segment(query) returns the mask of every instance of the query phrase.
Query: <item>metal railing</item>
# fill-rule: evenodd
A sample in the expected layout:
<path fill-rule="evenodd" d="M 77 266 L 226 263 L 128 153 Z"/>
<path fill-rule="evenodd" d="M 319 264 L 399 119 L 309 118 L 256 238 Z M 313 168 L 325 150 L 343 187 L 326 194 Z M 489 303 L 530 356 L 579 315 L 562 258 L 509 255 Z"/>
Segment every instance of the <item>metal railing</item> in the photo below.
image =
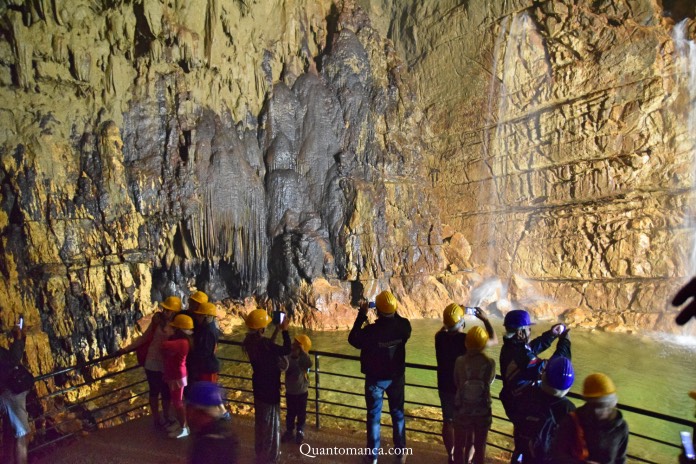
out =
<path fill-rule="evenodd" d="M 107 373 L 93 379 L 91 369 L 104 363 L 115 360 L 125 355 L 110 355 L 35 377 L 35 392 L 40 381 L 66 385 L 42 396 L 37 396 L 27 399 L 44 405 L 55 402 L 58 398 L 87 387 L 93 388 L 107 380 L 115 384 L 103 389 L 99 388 L 90 394 L 86 394 L 73 402 L 60 399 L 61 407 L 47 411 L 42 407 L 43 411 L 38 415 L 31 418 L 35 426 L 35 436 L 27 451 L 32 454 L 48 448 L 83 432 L 87 422 L 87 428 L 95 428 L 104 423 L 109 423 L 115 419 L 144 408 L 148 403 L 147 399 L 140 402 L 136 401 L 148 393 L 147 383 L 142 369 L 135 362 L 121 370 Z M 70 415 L 80 410 L 88 416 L 79 419 Z M 70 384 L 77 379 L 78 383 Z M 65 429 L 75 429 L 66 432 Z M 89 403 L 93 407 L 86 407 Z M 74 424 L 77 420 L 81 424 Z"/>
<path fill-rule="evenodd" d="M 81 408 L 90 403 L 97 406 L 85 409 L 93 419 L 91 426 L 95 427 L 140 409 L 145 413 L 148 401 L 137 402 L 148 390 L 143 371 L 132 358 L 124 369 L 106 374 L 97 378 L 91 378 L 90 368 L 105 362 L 115 360 L 121 356 L 110 355 L 85 363 L 62 369 L 36 377 L 36 383 L 58 378 L 61 384 L 69 384 L 36 399 L 45 403 L 54 398 L 100 382 L 121 377 L 118 386 L 110 385 L 107 391 L 98 391 L 93 395 L 88 395 L 56 411 L 45 412 L 31 420 L 36 424 L 49 418 Z M 364 391 L 349 390 L 350 383 L 362 386 L 364 378 L 359 372 L 359 356 L 312 350 L 311 354 L 314 361 L 312 370 L 313 382 L 311 389 L 313 396 L 307 399 L 312 408 L 307 414 L 314 417 L 315 427 L 320 428 L 324 417 L 342 424 L 353 423 L 365 423 Z M 408 419 L 406 430 L 439 441 L 441 421 L 439 402 L 418 401 L 412 397 L 416 394 L 427 399 L 428 395 L 419 391 L 430 392 L 431 397 L 437 390 L 435 383 L 412 383 L 406 382 L 406 405 L 430 411 L 431 415 L 423 414 L 408 407 L 404 416 Z M 228 393 L 227 401 L 231 403 L 253 406 L 253 392 L 251 386 L 251 367 L 247 358 L 240 353 L 240 357 L 232 358 L 219 355 L 219 359 L 224 362 L 219 381 Z M 494 407 L 493 421 L 487 445 L 511 453 L 512 435 L 509 420 Z M 50 437 L 52 431 L 56 432 L 52 438 L 34 440 L 28 450 L 31 454 L 76 435 L 81 430 L 65 433 L 57 433 L 63 423 L 75 420 L 70 418 L 63 422 L 56 422 L 47 427 L 37 427 L 37 437 Z M 619 403 L 619 410 L 654 420 L 691 428 L 696 424 L 692 421 Z M 675 443 L 642 433 L 631 431 L 632 436 L 664 448 L 678 454 L 680 443 Z M 350 363 L 350 368 L 345 368 L 341 371 L 322 369 L 320 363 L 322 358 Z M 407 375 L 409 370 L 437 371 L 435 365 L 406 363 Z M 635 462 L 659 463 L 631 452 L 628 457 Z M 73 385 L 66 379 L 60 379 L 78 373 L 80 378 L 90 379 Z M 230 340 L 219 340 L 220 345 L 241 348 L 242 342 Z M 338 379 L 343 383 L 332 389 L 331 382 L 322 383 L 322 379 Z M 569 393 L 568 397 L 581 400 L 581 395 Z M 383 408 L 383 413 L 389 421 L 388 408 Z M 499 402 L 499 397 L 493 394 L 494 404 Z M 492 441 L 491 434 L 502 439 Z M 117 394 L 125 391 L 129 392 L 121 397 Z M 422 427 L 413 428 L 413 423 Z M 382 422 L 382 426 L 392 425 Z"/>
<path fill-rule="evenodd" d="M 360 360 L 359 356 L 312 350 L 310 354 L 314 361 L 312 370 L 313 378 L 313 397 L 308 398 L 308 403 L 314 407 L 307 414 L 313 416 L 317 428 L 321 428 L 321 417 L 330 418 L 345 422 L 365 423 L 364 392 L 352 391 L 346 388 L 347 382 L 340 388 L 332 388 L 322 385 L 321 380 L 327 376 L 362 383 L 365 376 L 322 369 L 320 363 L 322 358 L 349 361 L 358 365 Z M 416 401 L 412 396 L 422 390 L 437 392 L 436 384 L 426 384 L 410 383 L 406 381 L 406 405 L 407 431 L 439 439 L 441 435 L 439 428 L 443 422 L 439 413 L 441 405 L 437 402 Z M 489 433 L 488 446 L 512 453 L 512 442 L 511 423 L 505 415 L 496 412 L 494 407 L 493 422 L 490 433 L 501 438 L 502 442 L 498 440 L 492 441 Z M 654 420 L 686 427 L 690 430 L 696 425 L 693 421 L 620 403 L 617 407 L 622 411 Z M 228 398 L 229 402 L 249 405 L 253 405 L 253 394 L 250 375 L 227 374 L 221 371 L 220 378 L 233 380 L 238 383 L 223 386 L 228 390 L 246 393 L 248 397 Z M 630 431 L 630 435 L 665 449 L 665 454 L 672 453 L 676 456 L 682 447 L 680 442 L 672 442 L 642 433 Z M 631 440 L 629 440 L 629 459 L 635 462 L 657 464 L 664 461 L 657 461 L 638 455 L 631 448 Z M 406 362 L 407 378 L 409 370 L 420 370 L 436 372 L 436 365 L 419 364 Z M 437 413 L 432 416 L 409 412 L 408 405 L 423 408 L 428 408 Z M 250 363 L 243 355 L 238 358 L 219 357 L 222 361 L 238 363 L 242 365 Z M 222 345 L 241 347 L 242 342 L 229 340 L 219 340 Z M 433 429 L 409 427 L 409 422 L 434 425 Z M 337 394 L 341 401 L 331 401 L 322 394 Z M 498 404 L 498 411 L 503 410 L 498 395 L 492 395 L 494 402 Z M 570 398 L 582 401 L 582 396 L 571 392 L 566 395 Z M 360 413 L 351 415 L 338 412 L 345 409 Z M 383 408 L 382 414 L 388 417 L 388 408 Z M 238 382 L 248 382 L 246 388 Z M 381 422 L 382 427 L 392 424 Z M 500 375 L 496 375 L 496 380 L 501 380 Z M 360 401 L 350 401 L 356 398 Z"/>

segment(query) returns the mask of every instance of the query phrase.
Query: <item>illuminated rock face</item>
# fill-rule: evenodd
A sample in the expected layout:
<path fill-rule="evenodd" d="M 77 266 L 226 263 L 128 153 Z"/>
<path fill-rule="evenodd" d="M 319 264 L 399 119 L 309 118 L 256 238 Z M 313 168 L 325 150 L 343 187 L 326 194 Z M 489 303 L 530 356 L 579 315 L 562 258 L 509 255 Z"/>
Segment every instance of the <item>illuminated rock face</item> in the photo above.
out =
<path fill-rule="evenodd" d="M 481 277 L 497 276 L 506 285 L 509 299 L 526 304 L 540 316 L 554 317 L 570 308 L 573 322 L 620 331 L 641 327 L 673 328 L 673 315 L 668 303 L 678 287 L 696 270 L 690 252 L 694 247 L 694 160 L 693 101 L 695 88 L 689 82 L 696 56 L 687 57 L 687 40 L 675 38 L 674 23 L 687 18 L 684 37 L 694 37 L 694 3 L 683 1 L 515 1 L 503 2 L 369 2 L 368 12 L 385 11 L 383 27 L 405 59 L 416 83 L 417 95 L 435 135 L 427 142 L 438 150 L 431 166 L 442 222 L 448 225 L 445 239 L 461 234 L 471 254 L 466 266 L 474 269 Z"/>
<path fill-rule="evenodd" d="M 489 305 L 502 311 L 524 303 L 540 317 L 553 318 L 573 307 L 566 317 L 578 324 L 621 330 L 667 323 L 666 300 L 688 271 L 691 236 L 694 138 L 687 128 L 691 97 L 671 29 L 653 1 L 426 2 L 361 1 L 362 10 L 349 0 L 338 6 L 323 0 L 97 2 L 82 0 L 70 2 L 18 2 L 0 8 L 0 153 L 2 164 L 0 319 L 6 329 L 23 313 L 30 329 L 30 363 L 36 372 L 107 353 L 128 337 L 133 323 L 171 293 L 185 296 L 195 286 L 218 300 L 261 296 L 289 308 L 296 322 L 314 328 L 346 328 L 352 321 L 351 300 L 391 287 L 408 316 L 434 316 L 451 300 Z M 670 8 L 693 17 L 693 9 L 675 0 Z"/>
<path fill-rule="evenodd" d="M 297 323 L 320 328 L 347 327 L 352 321 L 351 299 L 363 292 L 368 298 L 389 285 L 402 294 L 426 295 L 430 277 L 444 268 L 438 216 L 426 182 L 423 135 L 426 127 L 392 44 L 371 29 L 369 18 L 350 3 L 340 9 L 322 1 L 223 2 L 214 0 L 170 3 L 156 1 L 97 5 L 86 1 L 64 5 L 29 2 L 4 9 L 0 98 L 2 131 L 3 200 L 1 213 L 3 282 L 0 289 L 3 327 L 8 328 L 23 313 L 30 328 L 30 363 L 36 372 L 106 354 L 127 338 L 135 321 L 153 310 L 154 303 L 171 294 L 187 295 L 192 287 L 206 291 L 215 301 L 265 295 L 291 310 Z"/>

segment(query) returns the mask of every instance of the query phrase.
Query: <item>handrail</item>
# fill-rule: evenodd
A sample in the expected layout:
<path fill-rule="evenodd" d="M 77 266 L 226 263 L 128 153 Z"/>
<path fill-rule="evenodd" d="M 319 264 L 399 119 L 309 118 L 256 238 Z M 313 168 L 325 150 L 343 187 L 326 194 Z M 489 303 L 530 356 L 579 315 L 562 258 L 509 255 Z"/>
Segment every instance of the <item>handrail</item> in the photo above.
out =
<path fill-rule="evenodd" d="M 363 377 L 340 372 L 335 372 L 320 369 L 320 357 L 360 362 L 360 356 L 316 350 L 310 350 L 309 354 L 314 357 L 314 386 L 314 398 L 309 398 L 313 405 L 313 410 L 308 410 L 308 414 L 314 414 L 317 428 L 321 426 L 321 416 L 347 421 L 366 423 L 364 419 L 321 411 L 321 404 L 338 407 L 343 407 L 362 412 L 363 407 L 322 398 L 320 393 L 325 392 L 362 397 L 363 393 L 348 391 L 321 385 L 321 374 L 363 381 Z M 696 427 L 696 423 L 689 420 L 620 403 L 617 408 L 625 411 L 664 421 L 689 427 Z M 124 356 L 129 353 L 118 353 L 64 368 L 36 377 L 36 381 L 42 381 Z M 135 365 L 74 385 L 50 393 L 38 399 L 51 398 L 103 380 L 129 372 L 140 367 Z M 126 385 L 72 404 L 66 404 L 62 410 L 66 412 L 88 402 L 111 395 L 115 392 L 131 388 L 144 383 L 145 379 L 133 382 L 129 380 Z M 103 406 L 90 410 L 90 413 L 100 412 L 125 402 L 139 398 L 147 393 L 147 389 L 138 393 L 132 391 L 130 396 L 118 399 Z M 145 407 L 148 402 L 144 402 L 129 409 L 93 422 L 100 424 Z M 680 445 L 631 431 L 631 435 L 672 448 L 680 448 Z M 28 451 L 34 452 L 74 435 L 74 432 L 58 436 L 56 439 L 37 444 Z M 436 371 L 437 367 L 433 365 L 406 362 L 406 368 Z M 442 418 L 405 414 L 407 418 L 436 423 L 442 423 Z M 252 381 L 250 376 L 222 373 L 219 378 L 243 381 Z M 253 390 L 239 386 L 225 386 L 226 390 L 233 390 L 253 396 Z M 405 401 L 408 404 L 439 409 L 440 405 L 418 401 Z M 229 402 L 254 406 L 252 401 L 245 400 L 244 396 L 237 398 L 228 398 Z M 235 340 L 221 339 L 219 344 L 242 347 L 244 343 Z M 439 436 L 438 432 L 407 427 L 408 431 L 430 435 Z M 405 383 L 409 387 L 423 389 L 438 389 L 431 385 Z M 219 357 L 224 361 L 250 364 L 247 359 Z M 491 428 L 491 433 L 508 438 L 512 438 L 509 433 Z M 629 455 L 632 460 L 649 463 L 654 462 L 640 457 Z M 492 447 L 507 451 L 512 451 L 496 443 L 487 443 Z M 493 414 L 496 420 L 509 422 L 508 418 Z M 580 395 L 573 393 L 568 393 L 569 398 L 582 399 Z M 59 423 L 45 430 L 49 431 L 59 427 Z M 33 420 L 43 419 L 47 417 L 45 413 Z M 493 400 L 499 401 L 499 396 L 492 395 Z M 383 409 L 383 414 L 389 413 Z M 500 380 L 500 375 L 495 376 Z"/>
<path fill-rule="evenodd" d="M 696 427 L 696 422 L 662 413 L 652 411 L 629 405 L 622 403 L 618 403 L 617 407 L 622 410 L 639 414 L 654 418 L 663 420 L 691 427 Z M 310 350 L 309 354 L 317 356 L 325 356 L 337 359 L 360 361 L 359 356 L 315 350 Z M 438 366 L 405 362 L 406 368 L 413 368 L 436 371 Z M 243 346 L 242 342 L 234 340 L 224 340 L 220 339 L 218 343 L 223 344 L 237 346 Z M 583 396 L 569 391 L 566 396 L 574 399 L 583 400 Z M 327 374 L 348 377 L 346 374 L 322 371 L 323 374 Z M 409 384 L 407 385 L 423 388 L 435 388 L 437 387 Z M 495 378 L 502 381 L 502 377 L 497 373 Z M 237 362 L 249 362 L 245 360 L 237 360 Z M 355 376 L 359 379 L 363 378 Z"/>
<path fill-rule="evenodd" d="M 361 361 L 359 356 L 328 352 L 319 350 L 310 350 L 309 354 L 314 356 L 315 362 L 314 370 L 315 376 L 315 384 L 313 388 L 315 392 L 314 411 L 307 411 L 315 414 L 317 428 L 319 428 L 319 417 L 322 416 L 357 422 L 365 422 L 365 420 L 357 419 L 341 415 L 319 412 L 321 403 L 353 409 L 363 409 L 348 405 L 319 399 L 319 391 L 324 391 L 356 396 L 363 396 L 363 394 L 344 390 L 340 390 L 319 386 L 319 373 L 344 378 L 361 380 L 364 378 L 348 374 L 328 371 L 319 369 L 319 360 L 322 356 L 336 359 L 356 361 Z M 652 411 L 620 403 L 616 406 L 622 410 L 652 418 L 690 427 L 696 427 L 696 422 L 662 413 Z M 671 443 L 657 438 L 630 431 L 630 435 L 669 447 L 680 449 L 680 444 Z M 406 368 L 436 371 L 437 367 L 432 365 L 405 362 Z M 219 340 L 220 344 L 235 346 L 243 346 L 242 342 L 234 340 Z M 658 464 L 653 461 L 633 455 L 628 455 L 632 460 L 651 464 Z M 428 407 L 439 408 L 440 405 L 418 402 L 406 401 L 406 403 Z M 442 420 L 420 416 L 406 415 L 411 418 L 435 422 L 442 422 Z M 438 389 L 434 386 L 405 383 L 409 387 L 432 389 Z M 434 435 L 440 435 L 434 432 L 407 428 L 409 431 Z M 510 434 L 491 428 L 491 432 L 507 437 L 512 438 Z M 489 446 L 510 452 L 513 451 L 493 443 L 488 443 Z M 568 393 L 568 397 L 583 400 L 582 396 L 575 393 Z M 496 419 L 509 422 L 508 418 L 495 415 Z M 235 359 L 234 362 L 249 363 L 246 359 Z M 501 376 L 497 374 L 495 379 L 502 380 Z M 250 381 L 251 377 L 239 377 Z M 499 397 L 491 396 L 495 400 L 499 401 Z M 229 400 L 233 402 L 242 402 L 238 400 Z M 388 425 L 381 422 L 382 427 Z"/>

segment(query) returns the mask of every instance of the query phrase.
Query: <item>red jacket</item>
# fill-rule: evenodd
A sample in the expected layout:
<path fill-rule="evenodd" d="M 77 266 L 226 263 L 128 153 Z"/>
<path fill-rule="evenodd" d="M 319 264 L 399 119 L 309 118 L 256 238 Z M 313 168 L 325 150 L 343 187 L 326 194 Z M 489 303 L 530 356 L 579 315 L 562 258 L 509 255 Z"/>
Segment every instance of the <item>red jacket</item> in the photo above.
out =
<path fill-rule="evenodd" d="M 161 350 L 164 362 L 164 368 L 163 377 L 164 381 L 178 380 L 187 377 L 186 360 L 189 350 L 189 342 L 183 337 L 178 339 L 171 339 L 163 342 L 161 346 Z"/>

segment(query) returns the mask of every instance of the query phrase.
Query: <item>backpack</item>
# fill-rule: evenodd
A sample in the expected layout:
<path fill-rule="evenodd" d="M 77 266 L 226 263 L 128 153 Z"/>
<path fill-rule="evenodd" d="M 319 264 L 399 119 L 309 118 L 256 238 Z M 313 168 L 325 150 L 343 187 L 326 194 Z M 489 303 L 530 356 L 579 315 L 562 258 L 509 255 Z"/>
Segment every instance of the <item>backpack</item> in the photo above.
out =
<path fill-rule="evenodd" d="M 32 388 L 35 380 L 33 375 L 23 364 L 19 364 L 12 367 L 5 386 L 13 393 L 18 394 L 28 391 Z"/>
<path fill-rule="evenodd" d="M 549 406 L 537 401 L 531 400 L 525 406 L 523 410 L 519 411 L 518 422 L 514 427 L 519 437 L 520 441 L 526 449 L 522 450 L 525 457 L 533 458 L 535 462 L 543 462 L 549 455 L 552 441 L 556 433 L 559 426 L 559 422 L 565 415 L 566 409 L 562 408 L 564 405 L 562 400 L 556 402 Z"/>
<path fill-rule="evenodd" d="M 477 372 L 468 362 L 465 366 L 466 379 L 462 385 L 457 390 L 456 402 L 458 414 L 466 416 L 479 416 L 488 414 L 490 411 L 490 385 L 484 380 L 486 373 L 490 367 L 489 363 L 482 364 Z"/>

